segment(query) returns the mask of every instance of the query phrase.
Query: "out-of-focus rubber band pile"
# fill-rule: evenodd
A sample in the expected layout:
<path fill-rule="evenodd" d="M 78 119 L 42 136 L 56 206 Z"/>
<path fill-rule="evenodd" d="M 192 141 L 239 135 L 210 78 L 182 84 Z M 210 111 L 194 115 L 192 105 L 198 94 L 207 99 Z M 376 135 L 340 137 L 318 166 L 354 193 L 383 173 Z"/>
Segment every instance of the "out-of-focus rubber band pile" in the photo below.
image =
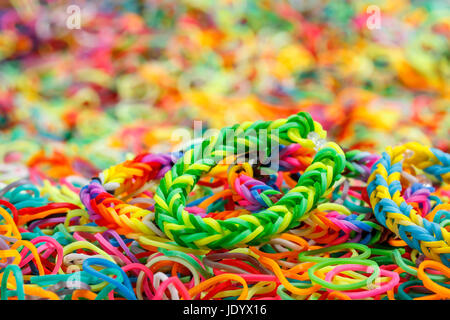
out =
<path fill-rule="evenodd" d="M 450 31 L 449 10 L 442 1 L 146 1 L 72 1 L 80 10 L 80 29 L 69 29 L 67 19 L 75 14 L 66 1 L 12 1 L 0 7 L 0 299 L 109 300 L 131 299 L 253 299 L 298 300 L 355 299 L 421 300 L 450 298 L 450 179 L 449 44 Z M 245 161 L 230 157 L 242 149 L 245 155 L 255 145 L 269 157 L 277 152 L 278 167 L 271 162 Z M 193 120 L 202 120 L 202 129 L 220 129 L 216 135 L 182 142 L 195 128 Z M 380 9 L 380 29 L 367 27 L 370 4 Z M 276 148 L 271 148 L 272 139 L 259 134 L 261 129 L 278 136 Z M 225 143 L 227 130 L 238 135 L 230 145 Z"/>

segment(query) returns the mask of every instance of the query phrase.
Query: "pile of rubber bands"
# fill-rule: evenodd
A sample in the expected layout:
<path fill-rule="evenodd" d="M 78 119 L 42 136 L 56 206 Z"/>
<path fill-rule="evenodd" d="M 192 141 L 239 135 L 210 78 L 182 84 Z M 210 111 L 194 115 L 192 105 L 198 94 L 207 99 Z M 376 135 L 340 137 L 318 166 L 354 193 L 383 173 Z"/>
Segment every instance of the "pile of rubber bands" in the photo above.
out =
<path fill-rule="evenodd" d="M 81 30 L 66 29 L 66 1 L 10 1 L 12 6 L 0 10 L 0 300 L 320 300 L 433 300 L 450 299 L 450 114 L 449 110 L 448 9 L 436 3 L 370 1 L 380 6 L 385 29 L 372 31 L 365 28 L 366 1 L 343 2 L 243 1 L 241 6 L 228 1 L 184 1 L 178 2 L 103 1 L 97 7 L 88 1 L 73 1 L 83 9 Z M 203 120 L 203 131 L 216 127 L 215 133 L 180 142 L 173 133 L 193 134 L 192 120 Z"/>
<path fill-rule="evenodd" d="M 450 188 L 450 155 L 414 142 L 388 149 L 381 155 L 353 150 L 344 153 L 338 145 L 326 140 L 326 131 L 306 113 L 301 112 L 286 119 L 248 123 L 224 128 L 216 135 L 202 140 L 176 153 L 144 154 L 107 169 L 83 186 L 83 179 L 74 177 L 61 179 L 60 184 L 53 184 L 46 180 L 40 186 L 24 178 L 5 185 L 0 192 L 1 235 L 1 299 L 290 299 L 450 299 Z M 255 144 L 268 156 L 279 150 L 279 166 L 275 168 L 257 158 L 242 162 L 238 158 Z M 231 140 L 225 139 L 229 130 L 236 134 Z M 269 138 L 259 134 L 263 128 L 269 132 Z M 256 135 L 248 134 L 256 129 Z"/>

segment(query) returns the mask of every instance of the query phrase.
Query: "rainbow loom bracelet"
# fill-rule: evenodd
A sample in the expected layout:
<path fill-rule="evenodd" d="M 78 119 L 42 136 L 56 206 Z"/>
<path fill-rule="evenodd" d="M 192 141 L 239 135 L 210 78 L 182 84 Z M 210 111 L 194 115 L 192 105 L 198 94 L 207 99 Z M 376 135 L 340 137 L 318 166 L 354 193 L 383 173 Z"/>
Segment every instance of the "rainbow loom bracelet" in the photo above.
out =
<path fill-rule="evenodd" d="M 149 196 L 138 199 L 132 199 L 131 204 L 127 203 L 128 199 L 146 190 L 152 180 L 161 178 L 172 166 L 179 154 L 141 154 L 132 159 L 107 169 L 100 174 L 98 178 L 92 179 L 90 183 L 82 188 L 80 192 L 80 198 L 90 215 L 91 220 L 99 225 L 108 227 L 114 229 L 120 234 L 126 234 L 130 237 L 142 233 L 163 236 L 162 232 L 150 221 L 143 218 L 148 215 L 149 211 L 133 204 L 141 203 L 148 207 L 153 207 L 154 201 Z"/>
<path fill-rule="evenodd" d="M 420 214 L 407 203 L 402 195 L 402 186 L 400 179 L 405 168 L 412 169 L 412 166 L 432 175 L 440 181 L 450 182 L 450 155 L 436 149 L 426 147 L 418 143 L 412 142 L 393 148 L 389 147 L 383 152 L 382 157 L 373 167 L 368 182 L 367 190 L 370 197 L 370 201 L 376 217 L 379 222 L 397 235 L 411 247 L 417 250 L 433 260 L 441 261 L 445 266 L 450 266 L 450 234 L 445 228 L 434 222 L 423 218 Z"/>
<path fill-rule="evenodd" d="M 283 120 L 250 122 L 222 129 L 217 136 L 206 138 L 198 145 L 186 151 L 184 155 L 161 180 L 154 197 L 155 203 L 155 222 L 166 235 L 181 246 L 195 249 L 206 248 L 215 249 L 249 245 L 256 245 L 269 240 L 274 236 L 299 225 L 301 219 L 316 206 L 320 198 L 329 192 L 345 166 L 345 156 L 339 146 L 332 142 L 324 143 L 326 133 L 319 123 L 313 121 L 309 114 L 302 112 Z M 270 134 L 276 129 L 279 134 L 279 142 L 284 145 L 296 143 L 306 147 L 317 147 L 318 151 L 311 164 L 300 178 L 297 185 L 287 193 L 273 206 L 258 212 L 224 220 L 215 220 L 211 218 L 204 218 L 188 213 L 185 209 L 187 197 L 203 174 L 208 172 L 222 160 L 236 155 L 236 150 L 242 143 L 246 147 L 259 145 L 261 141 L 258 131 L 262 129 L 268 130 Z M 227 129 L 238 133 L 231 143 L 225 144 Z M 256 137 L 245 134 L 251 130 L 257 133 Z M 269 147 L 265 149 L 266 155 L 270 153 Z M 203 153 L 203 157 L 198 156 L 199 151 Z"/>

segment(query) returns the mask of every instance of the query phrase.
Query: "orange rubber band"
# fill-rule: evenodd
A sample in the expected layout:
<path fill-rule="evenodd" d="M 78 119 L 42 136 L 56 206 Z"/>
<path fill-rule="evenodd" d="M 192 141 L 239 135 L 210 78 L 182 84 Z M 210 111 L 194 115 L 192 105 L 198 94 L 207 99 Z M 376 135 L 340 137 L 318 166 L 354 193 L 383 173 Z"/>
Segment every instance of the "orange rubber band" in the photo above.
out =
<path fill-rule="evenodd" d="M 263 256 L 261 257 L 260 258 L 260 262 L 271 268 L 280 281 L 288 291 L 292 292 L 293 294 L 300 295 L 309 295 L 317 291 L 321 288 L 321 286 L 316 284 L 310 287 L 311 288 L 302 289 L 294 287 L 286 278 L 278 265 L 273 261 Z"/>
<path fill-rule="evenodd" d="M 245 280 L 241 277 L 237 275 L 233 274 L 230 274 L 226 273 L 228 274 L 223 274 L 216 276 L 198 284 L 198 285 L 194 287 L 189 290 L 189 294 L 193 297 L 197 296 L 199 294 L 203 291 L 208 288 L 212 285 L 217 283 L 221 281 L 232 280 L 233 280 L 242 284 L 243 288 L 241 294 L 238 298 L 237 300 L 246 300 L 248 295 L 248 286 Z"/>
<path fill-rule="evenodd" d="M 450 278 L 450 269 L 442 264 L 436 261 L 430 260 L 425 260 L 419 265 L 418 272 L 418 277 L 423 283 L 426 288 L 440 295 L 441 297 L 446 299 L 450 298 L 450 289 L 444 287 L 432 281 L 424 271 L 427 268 L 431 268 L 442 272 L 446 277 Z"/>

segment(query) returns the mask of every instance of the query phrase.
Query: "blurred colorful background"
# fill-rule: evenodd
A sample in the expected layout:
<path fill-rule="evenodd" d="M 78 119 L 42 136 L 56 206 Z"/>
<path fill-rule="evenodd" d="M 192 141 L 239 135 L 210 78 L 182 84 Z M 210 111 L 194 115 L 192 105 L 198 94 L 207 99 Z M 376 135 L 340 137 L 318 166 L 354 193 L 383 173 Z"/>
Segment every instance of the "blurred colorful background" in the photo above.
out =
<path fill-rule="evenodd" d="M 170 1 L 166 0 L 100 1 L 1 0 L 0 8 L 0 163 L 25 163 L 39 175 L 56 179 L 75 173 L 88 178 L 108 167 L 144 151 L 169 151 L 178 143 L 172 134 L 177 127 L 192 130 L 194 120 L 201 120 L 205 129 L 222 127 L 246 120 L 273 119 L 284 117 L 302 110 L 310 112 L 315 120 L 322 123 L 330 138 L 344 147 L 380 152 L 384 147 L 414 140 L 450 152 L 449 132 L 450 128 L 450 10 L 447 1 L 390 0 L 350 1 L 340 0 L 320 1 L 194 0 Z M 379 8 L 379 25 L 373 28 L 368 23 L 373 14 L 369 6 Z M 71 24 L 78 13 L 80 25 L 77 29 Z"/>

